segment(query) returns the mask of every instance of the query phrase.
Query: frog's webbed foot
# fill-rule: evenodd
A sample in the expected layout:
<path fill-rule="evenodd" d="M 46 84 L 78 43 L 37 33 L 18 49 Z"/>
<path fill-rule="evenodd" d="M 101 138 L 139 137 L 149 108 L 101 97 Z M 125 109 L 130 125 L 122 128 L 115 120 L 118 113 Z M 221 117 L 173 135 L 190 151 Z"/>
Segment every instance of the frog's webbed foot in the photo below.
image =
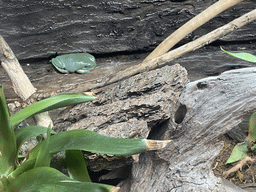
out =
<path fill-rule="evenodd" d="M 77 73 L 82 73 L 80 74 L 85 73 L 86 73 L 93 69 L 94 68 L 84 68 L 76 70 Z"/>

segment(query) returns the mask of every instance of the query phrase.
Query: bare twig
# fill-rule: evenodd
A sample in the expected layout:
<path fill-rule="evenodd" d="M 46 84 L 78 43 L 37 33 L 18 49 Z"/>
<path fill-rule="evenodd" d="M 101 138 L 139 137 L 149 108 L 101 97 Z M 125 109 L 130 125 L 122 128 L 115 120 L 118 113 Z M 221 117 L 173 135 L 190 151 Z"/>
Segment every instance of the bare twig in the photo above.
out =
<path fill-rule="evenodd" d="M 227 178 L 230 174 L 239 170 L 239 169 L 242 170 L 242 168 L 245 164 L 246 165 L 247 162 L 250 161 L 252 162 L 256 160 L 248 156 L 242 159 L 242 160 L 238 162 L 239 163 L 227 171 L 223 172 L 224 179 L 225 178 Z"/>
<path fill-rule="evenodd" d="M 141 63 L 136 66 L 133 66 L 117 73 L 107 81 L 104 85 L 106 85 L 114 83 L 118 81 L 143 72 L 159 67 L 164 66 L 166 62 L 169 62 L 175 59 L 180 57 L 186 53 L 193 51 L 202 47 L 220 38 L 233 31 L 254 20 L 256 20 L 256 9 L 246 14 L 219 28 L 193 41 L 182 46 L 163 55 L 153 59 Z"/>
<path fill-rule="evenodd" d="M 162 43 L 158 45 L 150 55 L 148 55 L 144 61 L 148 61 L 149 60 L 157 57 L 164 54 L 187 35 L 192 32 L 196 29 L 204 24 L 217 15 L 229 8 L 243 1 L 244 0 L 220 0 L 212 5 L 192 19 L 190 20 L 173 33 L 165 39 Z"/>

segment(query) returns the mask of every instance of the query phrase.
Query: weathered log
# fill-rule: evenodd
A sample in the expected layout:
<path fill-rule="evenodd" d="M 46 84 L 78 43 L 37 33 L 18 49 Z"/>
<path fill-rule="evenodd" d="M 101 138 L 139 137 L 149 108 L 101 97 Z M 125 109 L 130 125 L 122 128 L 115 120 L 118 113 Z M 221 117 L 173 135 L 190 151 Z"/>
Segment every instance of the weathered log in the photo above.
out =
<path fill-rule="evenodd" d="M 80 2 L 72 0 L 63 1 L 55 0 L 36 1 L 30 0 L 27 1 L 19 0 L 13 1 L 0 1 L 0 33 L 6 40 L 16 55 L 18 59 L 39 58 L 46 58 L 59 54 L 74 52 L 86 52 L 103 54 L 124 51 L 144 51 L 151 50 L 178 28 L 193 17 L 204 10 L 216 1 L 214 0 L 207 1 L 187 0 L 184 4 L 184 0 L 176 1 L 169 1 L 165 0 L 157 1 L 148 0 L 144 1 L 137 0 L 93 1 Z M 226 11 L 201 27 L 190 35 L 185 38 L 183 42 L 187 42 L 219 27 L 253 9 L 256 5 L 256 1 L 246 1 Z M 254 26 L 254 22 L 233 33 L 225 38 L 225 41 L 236 40 L 250 40 L 255 39 Z"/>
<path fill-rule="evenodd" d="M 177 64 L 172 66 L 168 66 L 152 71 L 134 76 L 117 84 L 97 90 L 94 90 L 99 99 L 93 102 L 80 104 L 66 110 L 61 113 L 54 123 L 55 124 L 54 129 L 57 132 L 75 129 L 88 129 L 106 135 L 114 137 L 131 138 L 147 138 L 151 130 L 157 129 L 158 125 L 170 118 L 171 113 L 175 111 L 178 98 L 186 84 L 188 83 L 187 72 L 184 68 Z M 91 170 L 98 171 L 105 169 L 114 169 L 126 164 L 131 163 L 131 158 L 116 163 L 113 157 L 103 156 L 103 160 L 101 158 L 90 156 L 87 160 L 88 165 Z M 112 162 L 108 160 L 112 158 Z"/>
<path fill-rule="evenodd" d="M 131 176 L 123 187 L 121 191 L 131 191 L 135 192 L 152 191 L 175 191 L 179 192 L 190 191 L 229 191 L 240 192 L 244 190 L 230 183 L 226 180 L 214 176 L 211 167 L 213 160 L 221 150 L 223 146 L 222 142 L 214 141 L 217 137 L 224 134 L 240 123 L 244 115 L 255 110 L 256 94 L 256 68 L 245 68 L 225 72 L 218 76 L 198 80 L 187 84 L 185 89 L 179 99 L 180 107 L 170 118 L 163 128 L 162 134 L 155 135 L 154 139 L 172 139 L 173 141 L 164 150 L 156 152 L 147 152 L 141 155 L 138 163 L 134 163 Z"/>
<path fill-rule="evenodd" d="M 76 74 L 76 73 L 64 75 L 56 72 L 50 64 L 40 63 L 40 67 L 38 69 L 38 63 L 25 65 L 22 66 L 25 72 L 33 83 L 34 86 L 36 87 L 41 98 L 49 97 L 49 93 L 79 92 L 90 90 L 90 87 L 96 86 L 103 81 L 108 76 L 122 70 L 140 63 L 145 56 L 145 54 L 138 54 L 134 60 L 133 55 L 122 58 L 122 56 L 118 57 L 118 61 L 116 58 L 96 58 L 98 65 L 94 70 L 86 74 Z M 188 72 L 188 78 L 192 81 L 211 76 L 220 74 L 225 71 L 239 68 L 252 67 L 253 63 L 246 62 L 230 56 L 215 48 L 214 46 L 209 48 L 205 48 L 185 54 L 183 57 L 170 62 L 170 64 L 178 63 L 184 67 L 185 67 Z M 12 102 L 17 99 L 11 86 L 8 76 L 0 66 L 0 81 L 2 85 L 4 85 L 5 94 L 8 102 Z M 245 44 L 243 45 L 235 44 L 232 46 L 224 46 L 224 48 L 231 51 L 236 50 L 243 52 L 247 49 L 246 52 L 256 55 L 255 51 L 250 49 L 255 45 Z"/>

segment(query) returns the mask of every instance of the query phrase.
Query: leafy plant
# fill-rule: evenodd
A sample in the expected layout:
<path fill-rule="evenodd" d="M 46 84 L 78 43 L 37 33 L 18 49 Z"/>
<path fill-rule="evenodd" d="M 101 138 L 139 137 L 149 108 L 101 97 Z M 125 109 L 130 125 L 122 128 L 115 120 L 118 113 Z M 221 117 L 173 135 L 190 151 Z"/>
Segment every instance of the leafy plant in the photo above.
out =
<path fill-rule="evenodd" d="M 232 163 L 240 160 L 248 156 L 249 156 L 250 152 L 256 147 L 254 146 L 256 139 L 256 113 L 253 113 L 250 118 L 249 123 L 249 129 L 248 136 L 243 143 L 239 143 L 234 147 L 230 156 L 226 163 Z M 237 53 L 232 53 L 225 50 L 221 47 L 220 48 L 221 50 L 226 53 L 234 57 L 250 62 L 256 63 L 256 56 L 253 55 L 248 53 L 243 52 Z"/>
<path fill-rule="evenodd" d="M 221 47 L 220 48 L 221 50 L 230 55 L 237 58 L 250 62 L 256 63 L 256 56 L 253 55 L 248 53 L 243 52 L 237 53 L 232 53 L 225 50 Z"/>
<path fill-rule="evenodd" d="M 239 143 L 234 147 L 230 156 L 226 163 L 226 164 L 235 162 L 240 160 L 250 155 L 256 147 L 255 145 L 256 137 L 256 112 L 252 114 L 249 120 L 249 126 L 248 135 L 244 142 L 243 143 Z"/>
<path fill-rule="evenodd" d="M 163 147 L 170 141 L 157 141 L 142 139 L 127 139 L 106 137 L 95 132 L 80 129 L 56 133 L 50 127 L 32 126 L 28 126 L 15 131 L 13 127 L 25 119 L 35 114 L 46 111 L 66 106 L 94 100 L 95 96 L 82 94 L 64 94 L 45 99 L 31 105 L 10 116 L 8 111 L 2 85 L 0 88 L 0 176 L 0 191 L 6 192 L 41 191 L 71 191 L 76 192 L 84 191 L 97 192 L 118 191 L 118 188 L 108 185 L 91 182 L 81 150 L 99 153 L 118 155 L 130 155 L 143 152 L 147 150 L 152 150 L 157 149 L 159 145 Z M 26 159 L 22 163 L 18 161 L 18 154 L 22 144 L 30 138 L 38 136 L 43 133 L 47 133 L 46 139 L 39 142 L 28 154 Z M 51 156 L 61 151 L 65 151 L 65 159 L 67 163 L 68 172 L 70 177 L 67 176 L 55 169 L 50 167 Z"/>

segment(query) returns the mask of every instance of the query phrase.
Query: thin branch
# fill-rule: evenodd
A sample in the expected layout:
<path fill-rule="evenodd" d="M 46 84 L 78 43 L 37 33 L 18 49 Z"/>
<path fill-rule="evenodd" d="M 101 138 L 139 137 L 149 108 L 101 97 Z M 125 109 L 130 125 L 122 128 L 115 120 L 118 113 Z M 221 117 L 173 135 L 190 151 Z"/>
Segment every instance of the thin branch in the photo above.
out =
<path fill-rule="evenodd" d="M 0 36 L 0 57 L 1 63 L 11 80 L 13 85 L 13 88 L 16 94 L 24 100 L 24 101 L 28 99 L 32 94 L 36 92 L 36 88 L 34 87 L 21 67 L 17 59 L 13 53 L 11 49 L 3 38 L 4 37 Z"/>
<path fill-rule="evenodd" d="M 223 172 L 224 179 L 225 178 L 227 178 L 230 174 L 235 172 L 239 170 L 239 169 L 242 170 L 242 167 L 247 164 L 248 161 L 251 161 L 252 162 L 256 160 L 248 156 L 242 159 L 242 160 L 238 162 L 239 163 L 227 171 Z"/>
<path fill-rule="evenodd" d="M 196 16 L 192 19 L 190 20 L 173 33 L 169 36 L 160 44 L 146 57 L 144 61 L 147 61 L 157 57 L 164 54 L 187 35 L 213 18 L 217 15 L 229 8 L 243 1 L 244 0 L 220 0 L 209 7 L 201 13 Z"/>
<path fill-rule="evenodd" d="M 19 61 L 17 59 L 9 46 L 1 35 L 0 36 L 0 60 L 3 67 L 7 73 L 12 82 L 15 93 L 24 101 L 27 101 L 29 97 L 31 97 L 36 91 L 36 89 L 32 84 L 20 65 Z M 38 125 L 48 127 L 50 123 L 53 127 L 53 123 L 50 117 L 47 112 L 44 113 L 35 115 L 36 120 Z"/>
<path fill-rule="evenodd" d="M 137 74 L 160 67 L 164 66 L 166 63 L 171 61 L 182 56 L 183 55 L 191 51 L 193 51 L 202 47 L 212 42 L 245 25 L 246 24 L 256 20 L 256 9 L 246 14 L 219 28 L 193 41 L 182 46 L 163 55 L 153 59 L 141 63 L 136 66 L 133 66 L 117 73 L 108 80 L 104 85 L 108 85 Z"/>

